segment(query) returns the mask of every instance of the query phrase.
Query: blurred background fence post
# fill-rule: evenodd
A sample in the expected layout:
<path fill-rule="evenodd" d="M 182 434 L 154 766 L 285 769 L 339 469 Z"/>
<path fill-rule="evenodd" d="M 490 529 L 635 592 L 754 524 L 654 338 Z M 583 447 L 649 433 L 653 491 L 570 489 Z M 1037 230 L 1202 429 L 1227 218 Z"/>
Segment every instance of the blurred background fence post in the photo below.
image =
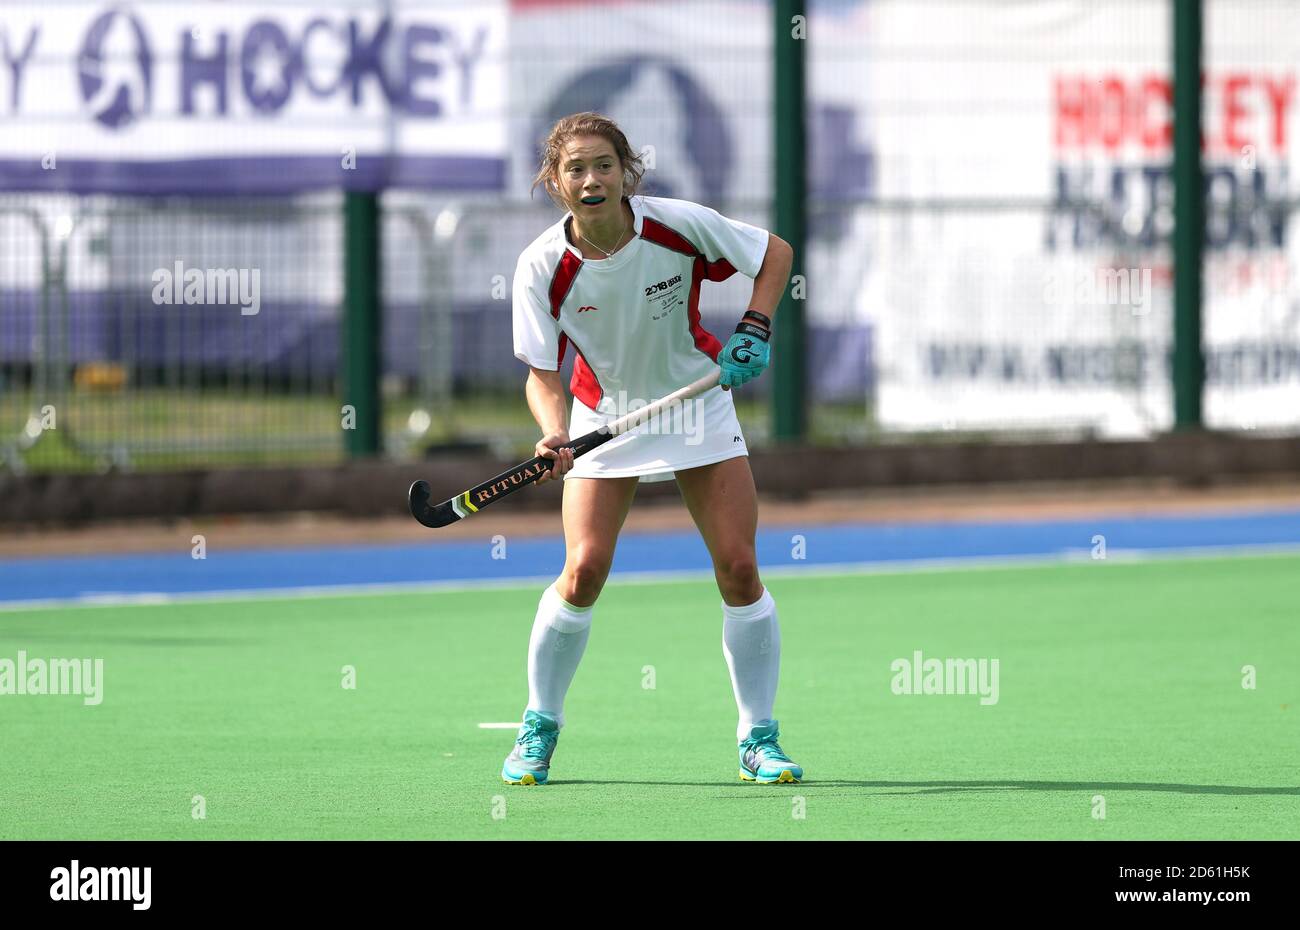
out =
<path fill-rule="evenodd" d="M 1173 87 L 1174 101 L 1173 132 L 1174 225 L 1173 248 L 1174 294 L 1174 349 L 1173 370 L 1176 431 L 1198 430 L 1203 427 L 1204 356 L 1202 342 L 1203 249 L 1205 234 L 1205 177 L 1202 165 L 1202 0 L 1175 0 L 1172 4 L 1173 44 Z"/>
<path fill-rule="evenodd" d="M 350 191 L 345 194 L 345 285 L 342 357 L 343 389 L 342 427 L 346 438 L 346 450 L 351 459 L 377 455 L 382 449 L 382 400 L 380 388 L 381 320 L 380 286 L 380 229 L 378 196 L 369 192 Z"/>
<path fill-rule="evenodd" d="M 806 216 L 807 204 L 806 151 L 807 98 L 805 84 L 805 49 L 807 45 L 807 19 L 804 0 L 776 0 L 773 6 L 773 54 L 774 58 L 773 119 L 773 232 L 790 244 L 795 254 L 791 272 L 792 282 L 783 293 L 774 322 L 771 402 L 773 439 L 783 443 L 799 443 L 807 438 L 807 347 L 803 292 Z"/>

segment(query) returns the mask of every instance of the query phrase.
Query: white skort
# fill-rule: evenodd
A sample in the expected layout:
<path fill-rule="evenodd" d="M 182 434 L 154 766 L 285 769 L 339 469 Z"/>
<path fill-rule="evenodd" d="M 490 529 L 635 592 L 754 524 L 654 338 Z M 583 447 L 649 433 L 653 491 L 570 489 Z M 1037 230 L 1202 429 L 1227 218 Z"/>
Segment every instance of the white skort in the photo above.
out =
<path fill-rule="evenodd" d="M 597 478 L 639 477 L 645 483 L 672 479 L 676 470 L 711 464 L 748 453 L 730 392 L 714 387 L 702 394 L 667 410 L 630 432 L 618 436 L 583 456 L 576 458 L 574 468 L 564 477 Z M 605 398 L 601 405 L 609 413 L 597 413 L 574 397 L 569 430 L 570 439 L 576 439 L 645 404 L 624 402 L 625 409 L 620 410 L 616 398 Z"/>

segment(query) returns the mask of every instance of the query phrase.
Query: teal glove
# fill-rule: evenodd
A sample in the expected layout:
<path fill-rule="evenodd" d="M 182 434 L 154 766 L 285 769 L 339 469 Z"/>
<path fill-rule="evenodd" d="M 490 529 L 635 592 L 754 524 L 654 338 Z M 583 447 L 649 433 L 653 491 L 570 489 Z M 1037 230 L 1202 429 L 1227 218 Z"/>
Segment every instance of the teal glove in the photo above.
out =
<path fill-rule="evenodd" d="M 768 367 L 770 360 L 769 334 L 759 327 L 742 322 L 718 355 L 718 363 L 722 369 L 719 384 L 726 388 L 742 385 L 755 378 Z"/>

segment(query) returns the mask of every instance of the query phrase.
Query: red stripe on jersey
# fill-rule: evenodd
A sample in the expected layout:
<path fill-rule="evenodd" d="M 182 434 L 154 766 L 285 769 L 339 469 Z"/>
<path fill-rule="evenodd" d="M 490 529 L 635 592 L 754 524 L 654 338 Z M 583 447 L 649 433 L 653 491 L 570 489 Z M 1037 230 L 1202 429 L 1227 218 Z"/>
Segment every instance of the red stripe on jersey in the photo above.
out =
<path fill-rule="evenodd" d="M 690 331 L 696 348 L 707 355 L 712 361 L 716 362 L 718 354 L 722 347 L 720 342 L 702 326 L 699 308 L 699 300 L 701 284 L 704 279 L 716 280 L 709 275 L 709 265 L 701 255 L 697 255 L 692 268 L 692 282 L 688 300 L 688 319 Z"/>
<path fill-rule="evenodd" d="M 671 228 L 648 217 L 643 217 L 642 237 L 651 242 L 695 258 L 692 270 L 692 283 L 688 301 L 688 323 L 695 347 L 716 362 L 722 343 L 702 326 L 699 308 L 700 285 L 703 280 L 718 282 L 725 281 L 737 271 L 726 258 L 721 258 L 714 262 L 708 262 L 695 246 L 684 236 Z"/>
<path fill-rule="evenodd" d="M 604 396 L 603 388 L 593 370 L 586 361 L 585 356 L 578 345 L 574 342 L 575 349 L 578 353 L 570 383 L 570 390 L 574 397 L 579 400 L 589 408 L 595 410 Z"/>
<path fill-rule="evenodd" d="M 643 217 L 641 238 L 691 257 L 699 255 L 699 250 L 688 239 L 669 227 L 649 217 Z"/>
<path fill-rule="evenodd" d="M 580 259 L 566 249 L 564 254 L 557 266 L 549 290 L 549 297 L 552 316 L 558 320 L 562 304 L 571 288 L 582 263 Z"/>
<path fill-rule="evenodd" d="M 730 263 L 727 259 L 721 257 L 718 261 L 706 264 L 706 276 L 709 281 L 718 282 L 724 281 L 736 273 L 736 269 Z"/>
<path fill-rule="evenodd" d="M 592 368 L 588 364 L 579 346 L 574 342 L 575 349 L 578 353 L 570 383 L 571 394 L 594 411 L 603 396 L 603 390 Z M 583 261 L 567 249 L 558 264 L 549 289 L 552 317 L 558 321 L 562 305 L 570 290 Z M 557 356 L 557 370 L 562 364 L 568 343 L 573 341 L 562 331 Z"/>

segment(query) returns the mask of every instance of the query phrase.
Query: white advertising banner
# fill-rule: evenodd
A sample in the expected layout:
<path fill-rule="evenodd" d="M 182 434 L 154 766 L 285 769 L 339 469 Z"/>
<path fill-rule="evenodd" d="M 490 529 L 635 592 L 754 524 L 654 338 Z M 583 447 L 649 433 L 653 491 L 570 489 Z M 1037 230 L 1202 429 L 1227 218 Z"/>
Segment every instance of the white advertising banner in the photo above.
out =
<path fill-rule="evenodd" d="M 790 24 L 807 37 L 810 224 L 805 266 L 808 320 L 841 333 L 811 361 L 820 388 L 846 352 L 865 353 L 876 422 L 894 430 L 1070 429 L 1107 437 L 1147 436 L 1172 425 L 1171 13 L 1164 1 L 1074 0 L 1010 3 L 993 0 L 828 0 L 809 4 L 807 22 Z M 720 0 L 668 4 L 571 0 L 514 0 L 511 44 L 512 148 L 511 195 L 524 198 L 536 163 L 536 144 L 555 118 L 587 108 L 611 114 L 654 160 L 646 179 L 661 193 L 702 201 L 762 224 L 745 206 L 771 200 L 772 138 L 771 4 Z M 1294 127 L 1300 42 L 1300 7 L 1272 5 L 1259 11 L 1219 1 L 1207 3 L 1204 128 L 1210 219 L 1205 272 L 1206 421 L 1213 427 L 1293 427 L 1300 419 L 1300 309 L 1295 278 L 1300 261 L 1285 204 L 1298 154 Z"/>
<path fill-rule="evenodd" d="M 883 202 L 934 202 L 936 209 L 882 211 L 873 227 L 871 260 L 860 294 L 860 311 L 874 325 L 877 415 L 882 426 L 895 429 L 1075 428 L 1108 437 L 1145 436 L 1172 426 L 1171 365 L 1172 338 L 1171 17 L 1167 3 L 881 2 L 870 3 L 862 51 L 867 64 L 862 103 L 879 166 L 874 193 Z M 1212 427 L 1294 427 L 1300 420 L 1300 250 L 1285 206 L 1300 152 L 1295 139 L 1300 7 L 1269 6 L 1267 21 L 1242 4 L 1207 3 L 1203 123 L 1209 222 L 1205 253 L 1206 422 Z M 971 201 L 1006 200 L 994 211 L 959 206 Z"/>
<path fill-rule="evenodd" d="M 505 182 L 506 0 L 347 3 L 319 2 L 86 2 L 41 2 L 5 2 L 0 23 L 0 180 L 2 189 L 150 193 L 204 193 L 290 192 L 325 186 L 372 189 L 389 184 L 438 188 L 499 190 Z"/>

